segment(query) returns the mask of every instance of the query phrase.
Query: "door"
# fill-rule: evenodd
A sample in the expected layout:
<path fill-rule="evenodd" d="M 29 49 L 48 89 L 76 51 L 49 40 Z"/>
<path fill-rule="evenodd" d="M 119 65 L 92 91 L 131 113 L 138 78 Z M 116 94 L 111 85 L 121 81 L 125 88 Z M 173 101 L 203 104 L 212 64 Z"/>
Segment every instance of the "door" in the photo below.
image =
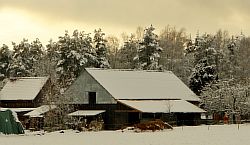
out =
<path fill-rule="evenodd" d="M 88 92 L 89 102 L 90 105 L 95 105 L 96 103 L 96 92 Z"/>

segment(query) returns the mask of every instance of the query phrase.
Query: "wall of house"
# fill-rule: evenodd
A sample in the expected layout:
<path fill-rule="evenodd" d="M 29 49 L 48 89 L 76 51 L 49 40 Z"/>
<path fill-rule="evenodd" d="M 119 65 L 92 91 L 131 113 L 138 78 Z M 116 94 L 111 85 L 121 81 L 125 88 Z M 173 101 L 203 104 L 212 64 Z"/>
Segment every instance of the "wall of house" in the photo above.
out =
<path fill-rule="evenodd" d="M 51 87 L 52 83 L 51 85 L 51 79 L 49 78 L 43 87 L 35 98 L 33 102 L 34 102 L 34 106 L 37 107 L 38 107 L 44 104 L 48 104 L 46 103 L 52 100 L 45 99 L 49 97 L 48 96 L 51 90 L 50 90 L 52 86 Z"/>
<path fill-rule="evenodd" d="M 175 114 L 177 118 L 175 119 L 177 119 L 176 122 L 177 126 L 188 125 L 199 125 L 201 122 L 200 113 L 177 113 Z"/>
<path fill-rule="evenodd" d="M 1 107 L 8 108 L 34 108 L 35 106 L 34 102 L 31 100 L 1 100 L 0 105 Z"/>
<path fill-rule="evenodd" d="M 104 127 L 109 130 L 119 129 L 128 125 L 131 125 L 139 122 L 139 112 L 136 112 L 131 108 L 120 103 L 116 103 L 118 104 L 98 104 L 94 105 L 88 104 L 82 104 L 74 105 L 75 110 L 105 110 L 105 112 L 103 114 L 103 118 L 105 126 Z"/>
<path fill-rule="evenodd" d="M 65 93 L 64 96 L 68 98 L 70 98 L 73 104 L 89 104 L 89 101 L 88 92 L 96 92 L 96 104 L 116 104 L 116 100 L 110 95 L 110 93 L 105 90 L 89 73 L 84 70 L 83 72 L 77 79 L 69 88 Z"/>
<path fill-rule="evenodd" d="M 131 126 L 135 124 L 140 122 L 140 120 L 139 116 L 140 112 L 139 111 L 132 108 L 123 104 L 118 102 L 116 106 L 115 115 L 114 113 L 115 120 L 114 124 L 115 124 L 116 129 L 124 128 L 128 126 Z"/>

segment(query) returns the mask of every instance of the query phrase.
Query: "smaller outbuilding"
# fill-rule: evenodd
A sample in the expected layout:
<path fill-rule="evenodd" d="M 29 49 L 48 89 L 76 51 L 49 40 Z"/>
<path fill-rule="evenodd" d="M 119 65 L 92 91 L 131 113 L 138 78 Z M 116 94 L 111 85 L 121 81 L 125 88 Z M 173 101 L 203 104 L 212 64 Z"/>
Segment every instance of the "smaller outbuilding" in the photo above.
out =
<path fill-rule="evenodd" d="M 25 114 L 24 115 L 26 118 L 25 122 L 26 128 L 30 129 L 31 130 L 38 130 L 43 129 L 44 125 L 45 114 L 50 111 L 52 111 L 57 108 L 56 105 L 43 105 L 41 106 L 36 108 L 32 111 Z"/>
<path fill-rule="evenodd" d="M 6 108 L 35 108 L 39 106 L 43 103 L 43 99 L 45 93 L 46 95 L 46 91 L 49 86 L 49 78 L 47 77 L 20 77 L 18 78 L 10 78 L 9 80 L 4 86 L 0 92 L 0 106 Z"/>
<path fill-rule="evenodd" d="M 29 128 L 28 121 L 28 117 L 23 115 L 34 110 L 36 110 L 37 107 L 41 106 L 44 102 L 44 98 L 47 93 L 48 89 L 50 86 L 50 79 L 47 77 L 19 77 L 17 78 L 10 78 L 4 86 L 0 92 L 0 107 L 5 110 L 9 109 L 10 110 L 16 112 L 18 117 L 20 121 L 27 130 Z"/>

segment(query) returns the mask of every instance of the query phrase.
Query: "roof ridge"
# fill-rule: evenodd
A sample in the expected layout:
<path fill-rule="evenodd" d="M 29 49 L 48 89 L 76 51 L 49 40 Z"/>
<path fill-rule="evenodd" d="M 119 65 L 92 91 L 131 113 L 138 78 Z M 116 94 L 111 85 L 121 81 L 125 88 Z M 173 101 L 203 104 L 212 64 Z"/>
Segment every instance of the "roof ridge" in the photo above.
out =
<path fill-rule="evenodd" d="M 100 70 L 115 71 L 124 71 L 139 72 L 163 72 L 174 73 L 172 71 L 164 70 L 147 70 L 133 69 L 115 69 L 101 68 L 84 68 L 87 70 Z"/>
<path fill-rule="evenodd" d="M 48 78 L 50 76 L 45 76 L 43 77 L 11 77 L 8 79 L 35 79 L 44 78 Z"/>

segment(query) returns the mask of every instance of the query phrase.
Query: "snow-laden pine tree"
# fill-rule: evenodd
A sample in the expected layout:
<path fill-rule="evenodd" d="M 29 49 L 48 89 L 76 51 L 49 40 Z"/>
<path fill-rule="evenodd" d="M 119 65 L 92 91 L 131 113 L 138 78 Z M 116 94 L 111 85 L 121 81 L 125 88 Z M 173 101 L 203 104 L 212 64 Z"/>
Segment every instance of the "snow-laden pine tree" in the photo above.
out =
<path fill-rule="evenodd" d="M 59 37 L 59 40 L 56 42 L 51 41 L 47 46 L 47 54 L 48 60 L 52 61 L 56 61 L 55 67 L 56 73 L 54 76 L 53 72 L 49 72 L 51 79 L 52 86 L 50 92 L 53 95 L 48 95 L 46 101 L 50 104 L 56 103 L 58 107 L 57 114 L 61 114 L 58 116 L 49 116 L 48 122 L 54 123 L 60 125 L 61 127 L 65 127 L 65 122 L 69 119 L 68 114 L 72 108 L 72 106 L 66 104 L 73 98 L 64 96 L 64 92 L 79 75 L 84 67 L 94 67 L 97 62 L 97 59 L 95 50 L 92 46 L 92 39 L 89 34 L 75 30 L 72 35 L 72 36 L 66 31 L 64 36 Z M 50 67 L 53 68 L 53 66 Z"/>
<path fill-rule="evenodd" d="M 58 52 L 57 42 L 56 42 L 51 39 L 50 39 L 48 44 L 46 46 L 46 55 L 47 59 L 48 59 L 52 62 L 53 62 L 57 61 L 59 57 Z"/>
<path fill-rule="evenodd" d="M 139 69 L 150 70 L 157 70 L 161 69 L 161 65 L 159 65 L 160 53 L 162 52 L 162 48 L 159 45 L 158 40 L 158 36 L 153 32 L 155 29 L 152 25 L 151 26 L 147 28 L 144 30 L 144 34 L 142 42 L 140 42 L 140 45 L 138 51 L 138 56 L 134 58 L 139 62 Z"/>
<path fill-rule="evenodd" d="M 0 79 L 1 81 L 9 76 L 9 65 L 11 61 L 11 53 L 7 45 L 3 44 L 3 45 L 0 49 Z"/>
<path fill-rule="evenodd" d="M 94 46 L 97 56 L 97 61 L 98 59 L 96 66 L 98 68 L 110 68 L 110 66 L 109 62 L 107 58 L 108 54 L 107 54 L 108 52 L 107 47 L 106 45 L 107 41 L 104 37 L 105 33 L 104 34 L 100 28 L 98 30 L 94 30 L 94 35 L 93 42 Z"/>
<path fill-rule="evenodd" d="M 31 42 L 29 50 L 29 56 L 31 56 L 27 59 L 29 59 L 31 64 L 32 64 L 31 72 L 32 74 L 30 75 L 35 76 L 45 76 L 45 74 L 41 74 L 40 72 L 42 71 L 41 68 L 41 66 L 42 60 L 45 55 L 44 47 L 43 46 L 40 40 L 37 37 L 37 39 Z"/>
<path fill-rule="evenodd" d="M 84 32 L 79 32 L 78 30 L 74 30 L 72 38 L 66 30 L 66 32 L 64 36 L 59 38 L 58 42 L 56 44 L 58 55 L 59 56 L 57 61 L 56 68 L 58 83 L 59 83 L 62 90 L 61 92 L 63 92 L 78 76 L 84 67 L 92 67 L 96 64 L 97 60 L 96 53 L 91 44 L 92 40 L 89 34 L 85 34 Z"/>
<path fill-rule="evenodd" d="M 13 47 L 13 51 L 12 58 L 13 58 L 10 64 L 9 70 L 11 78 L 12 77 L 18 77 L 33 76 L 37 76 L 36 71 L 35 71 L 37 63 L 39 63 L 40 60 L 43 54 L 43 47 L 39 39 L 37 39 L 30 44 L 28 41 L 28 39 L 24 39 L 19 43 L 21 44 L 12 43 Z"/>
<path fill-rule="evenodd" d="M 194 43 L 188 43 L 188 46 L 186 46 L 186 52 L 188 53 L 192 53 L 194 57 L 194 62 L 195 68 L 194 68 L 190 77 L 189 83 L 189 87 L 198 95 L 199 95 L 204 87 L 210 83 L 218 79 L 217 70 L 216 71 L 217 59 L 219 54 L 213 44 L 214 37 L 210 35 L 204 34 L 206 35 L 198 36 L 197 34 L 197 36 Z"/>
<path fill-rule="evenodd" d="M 31 76 L 32 72 L 32 64 L 30 58 L 29 52 L 30 44 L 29 44 L 27 39 L 23 39 L 20 43 L 21 44 L 12 43 L 13 47 L 13 51 L 12 58 L 13 58 L 10 65 L 9 70 L 10 76 L 13 77 L 20 77 Z"/>
<path fill-rule="evenodd" d="M 87 33 L 75 31 L 73 37 L 74 35 L 74 39 L 79 40 L 80 43 L 79 44 L 80 48 L 79 53 L 83 55 L 82 57 L 83 57 L 85 63 L 83 63 L 83 61 L 80 61 L 81 65 L 82 63 L 84 67 L 94 67 L 98 60 L 97 58 L 97 54 L 95 48 L 94 49 L 92 45 L 93 41 L 91 37 L 90 38 L 90 33 Z"/>

